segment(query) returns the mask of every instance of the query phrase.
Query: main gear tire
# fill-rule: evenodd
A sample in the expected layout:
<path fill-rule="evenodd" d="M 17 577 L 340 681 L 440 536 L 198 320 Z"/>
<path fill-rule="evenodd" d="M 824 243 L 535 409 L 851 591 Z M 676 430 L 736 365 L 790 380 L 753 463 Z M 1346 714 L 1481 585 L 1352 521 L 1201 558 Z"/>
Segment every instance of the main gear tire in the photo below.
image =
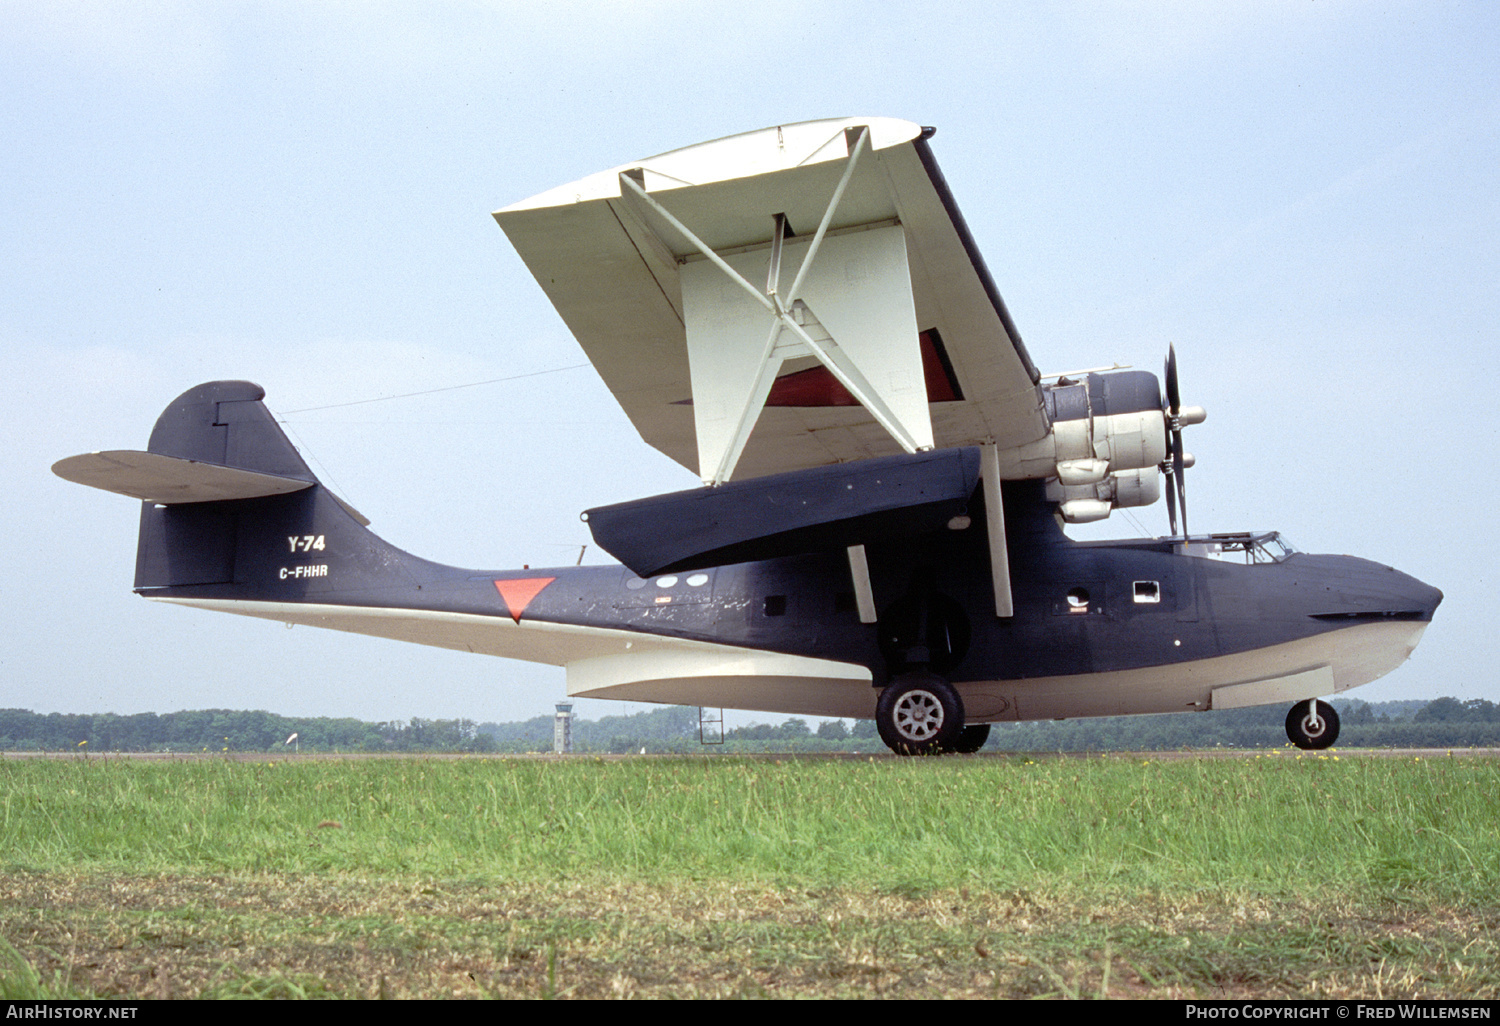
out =
<path fill-rule="evenodd" d="M 883 689 L 877 702 L 876 721 L 881 738 L 889 748 L 900 755 L 932 755 L 957 750 L 964 732 L 964 715 L 962 701 L 955 689 L 939 676 L 930 672 L 919 671 L 901 675 Z"/>

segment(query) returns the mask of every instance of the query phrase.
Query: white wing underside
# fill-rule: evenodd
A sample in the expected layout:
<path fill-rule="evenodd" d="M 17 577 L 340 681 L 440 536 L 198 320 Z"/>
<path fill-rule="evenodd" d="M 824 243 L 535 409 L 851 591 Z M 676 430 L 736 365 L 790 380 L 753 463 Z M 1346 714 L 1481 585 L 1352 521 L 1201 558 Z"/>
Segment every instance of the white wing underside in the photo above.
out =
<path fill-rule="evenodd" d="M 988 443 L 1006 449 L 1036 441 L 1048 433 L 1032 366 L 968 238 L 917 125 L 893 119 L 851 118 L 779 126 L 681 149 L 599 173 L 495 212 L 497 220 L 644 439 L 710 481 L 717 460 L 743 478 L 925 448 Z M 838 405 L 775 398 L 761 409 L 775 381 L 809 369 L 830 375 L 860 403 Z M 929 403 L 937 350 L 950 391 Z M 933 340 L 925 355 L 917 334 Z"/>

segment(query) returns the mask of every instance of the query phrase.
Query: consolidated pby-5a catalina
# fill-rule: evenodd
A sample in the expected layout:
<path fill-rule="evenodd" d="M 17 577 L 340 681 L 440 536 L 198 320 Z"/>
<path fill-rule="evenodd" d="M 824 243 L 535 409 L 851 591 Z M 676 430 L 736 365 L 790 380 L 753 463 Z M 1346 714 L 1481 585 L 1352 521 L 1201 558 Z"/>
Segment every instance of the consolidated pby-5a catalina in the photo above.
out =
<path fill-rule="evenodd" d="M 1299 554 L 1275 533 L 1188 534 L 1183 431 L 1206 414 L 1181 402 L 1174 354 L 1163 375 L 1120 369 L 1043 378 L 1027 353 L 932 154 L 930 129 L 895 119 L 851 118 L 781 126 L 687 147 L 590 176 L 497 211 L 495 218 L 646 442 L 700 475 L 704 487 L 586 511 L 594 540 L 624 565 L 486 572 L 438 565 L 395 549 L 316 479 L 248 381 L 216 381 L 187 390 L 161 414 L 145 451 L 97 452 L 58 462 L 60 477 L 143 499 L 134 591 L 153 600 L 563 666 L 569 695 L 874 720 L 885 743 L 903 755 L 977 751 L 995 722 L 1289 704 L 1287 736 L 1304 749 L 1332 745 L 1339 721 L 1324 697 L 1379 678 L 1409 657 L 1443 596 L 1392 568 L 1352 557 Z M 1155 502 L 1165 493 L 1170 537 L 1089 543 L 1070 540 L 1061 527 Z"/>

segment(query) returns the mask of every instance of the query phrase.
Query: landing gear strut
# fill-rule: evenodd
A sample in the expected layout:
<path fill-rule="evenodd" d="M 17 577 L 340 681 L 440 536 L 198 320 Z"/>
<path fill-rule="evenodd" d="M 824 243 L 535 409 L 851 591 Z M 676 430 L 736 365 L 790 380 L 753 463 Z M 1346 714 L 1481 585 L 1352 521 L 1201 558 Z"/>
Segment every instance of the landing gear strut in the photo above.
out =
<path fill-rule="evenodd" d="M 1293 705 L 1287 716 L 1285 726 L 1288 737 L 1292 744 L 1304 750 L 1321 750 L 1332 746 L 1338 737 L 1340 726 L 1338 715 L 1332 706 L 1320 700 L 1310 700 Z"/>
<path fill-rule="evenodd" d="M 962 700 L 950 684 L 931 672 L 917 671 L 899 676 L 883 689 L 877 701 L 876 716 L 877 728 L 882 739 L 898 755 L 931 755 L 957 750 L 965 734 Z"/>

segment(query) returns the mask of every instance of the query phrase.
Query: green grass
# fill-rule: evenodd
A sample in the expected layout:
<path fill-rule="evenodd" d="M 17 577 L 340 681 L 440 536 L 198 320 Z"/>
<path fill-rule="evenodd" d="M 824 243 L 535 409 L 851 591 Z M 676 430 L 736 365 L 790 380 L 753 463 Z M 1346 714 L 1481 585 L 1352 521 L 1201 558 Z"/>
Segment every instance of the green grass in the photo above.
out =
<path fill-rule="evenodd" d="M 1078 879 L 1090 888 L 1253 886 L 1260 893 L 1352 892 L 1418 888 L 1431 897 L 1460 897 L 1495 882 L 1500 871 L 1494 796 L 1500 789 L 1500 767 L 1486 759 L 1390 760 L 1282 754 L 1234 760 L 1160 760 L 1151 758 L 910 760 L 682 759 L 548 761 L 527 759 L 292 761 L 0 760 L 0 855 L 5 865 L 80 871 L 412 874 L 438 877 L 627 879 L 662 883 L 683 877 L 825 886 L 1020 887 Z"/>
<path fill-rule="evenodd" d="M 1028 995 L 1381 996 L 1500 993 L 1493 896 L 1500 878 L 1500 764 L 1476 758 L 1397 759 L 1280 753 L 1231 759 L 981 757 L 937 760 L 760 758 L 181 761 L 0 759 L 0 926 L 33 974 L 108 995 L 286 996 L 906 994 Z"/>

